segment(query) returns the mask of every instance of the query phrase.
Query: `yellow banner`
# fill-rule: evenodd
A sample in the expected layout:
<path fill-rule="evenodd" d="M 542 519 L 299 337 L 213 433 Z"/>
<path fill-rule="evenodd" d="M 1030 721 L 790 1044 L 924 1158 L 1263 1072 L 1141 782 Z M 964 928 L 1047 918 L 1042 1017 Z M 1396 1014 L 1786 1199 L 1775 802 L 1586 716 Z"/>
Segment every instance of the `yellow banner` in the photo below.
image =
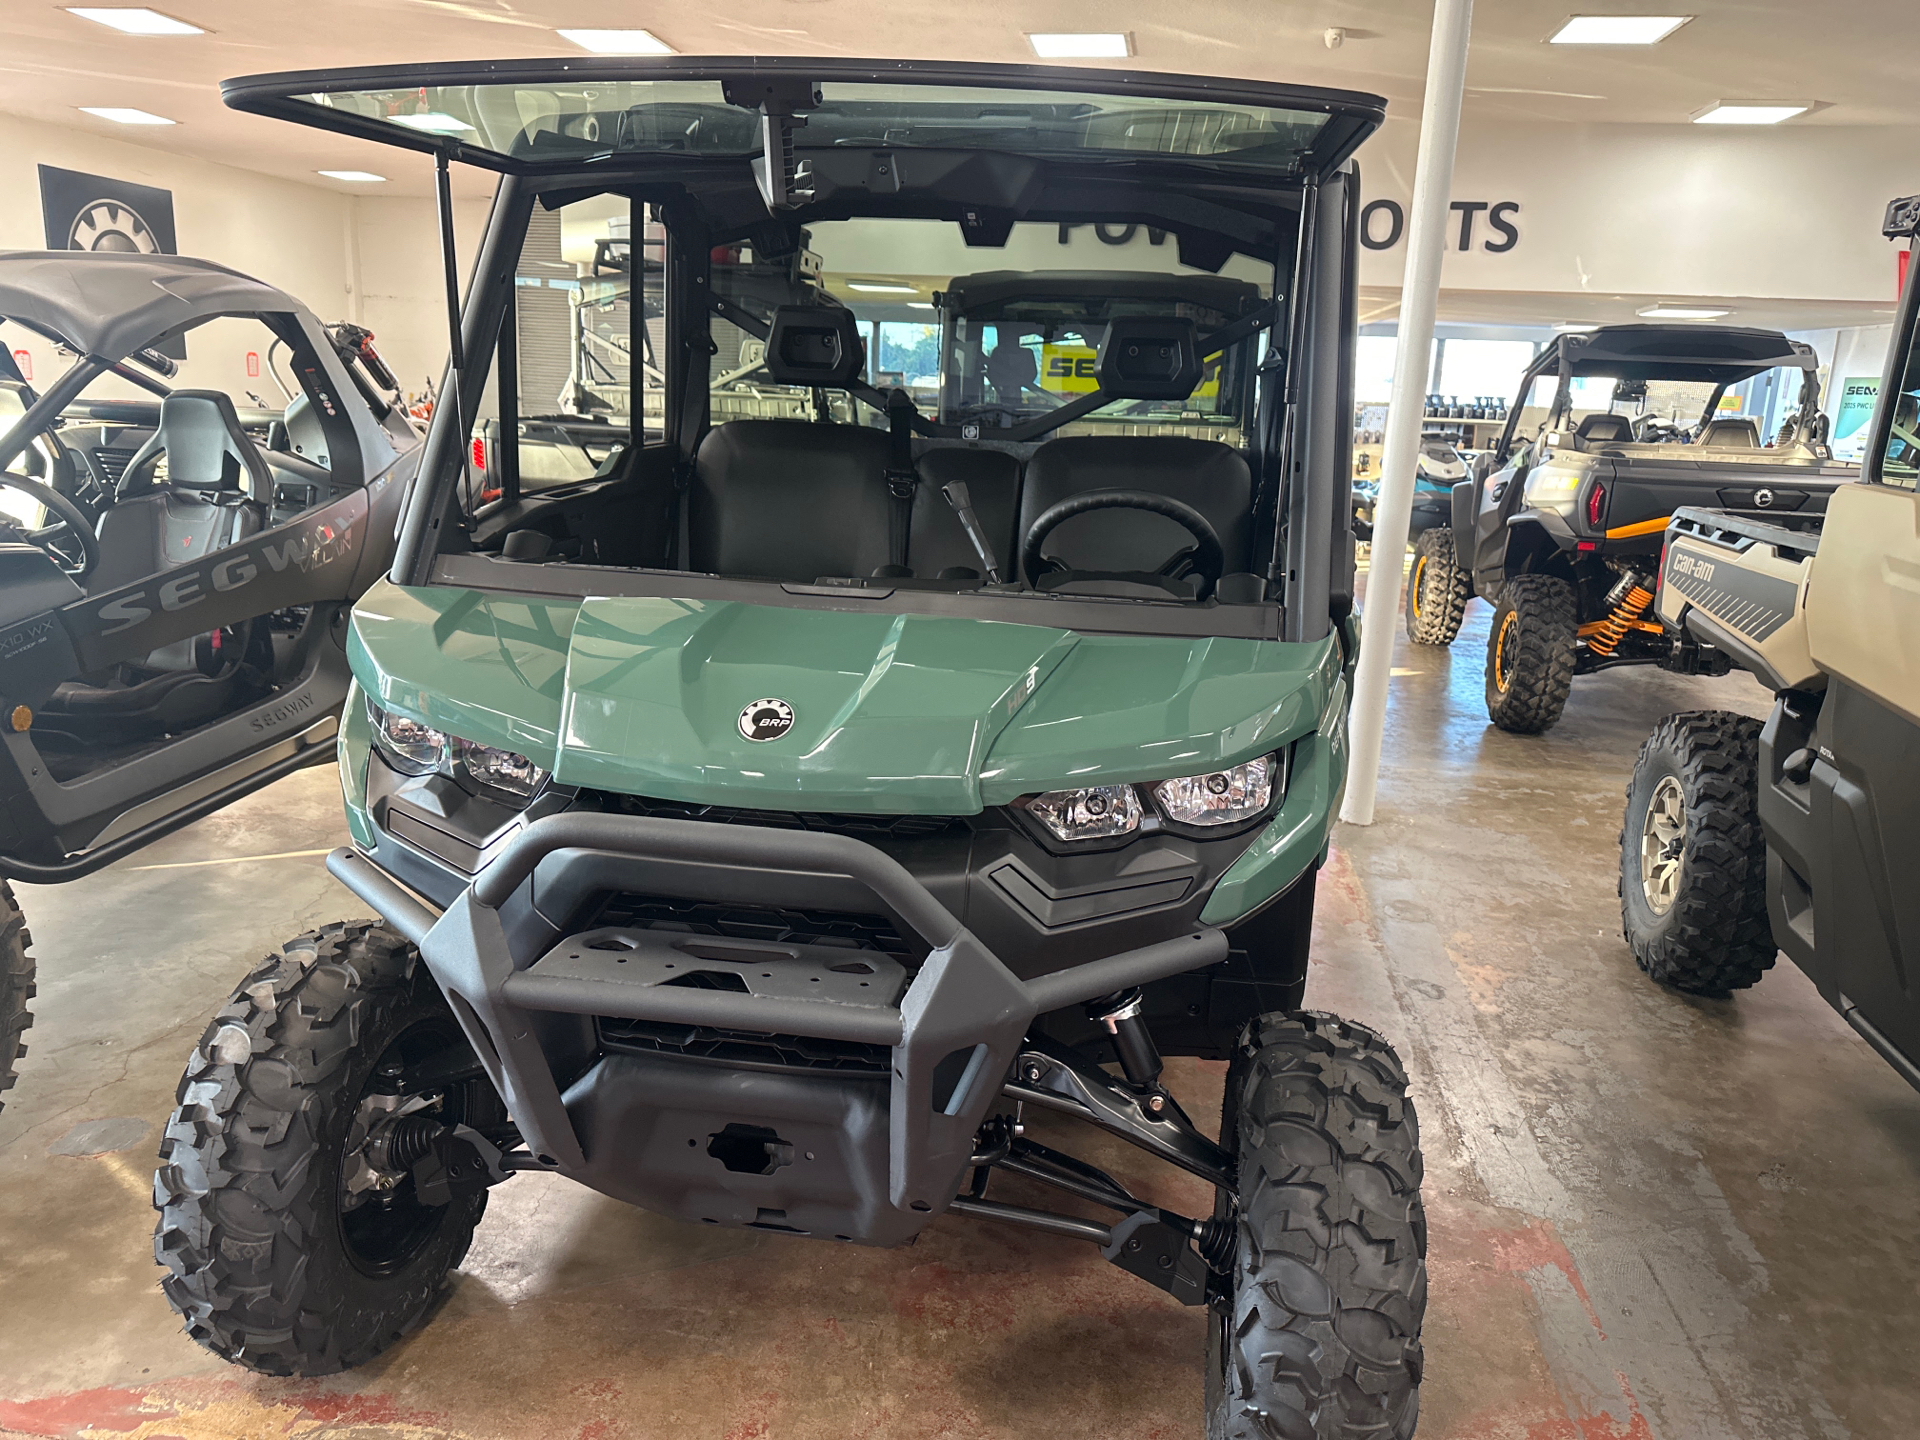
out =
<path fill-rule="evenodd" d="M 1038 384 L 1051 393 L 1068 395 L 1090 393 L 1099 387 L 1095 372 L 1097 353 L 1090 347 L 1048 343 L 1042 347 Z M 1221 368 L 1217 357 L 1205 363 L 1201 380 L 1192 393 L 1192 399 L 1218 399 Z"/>

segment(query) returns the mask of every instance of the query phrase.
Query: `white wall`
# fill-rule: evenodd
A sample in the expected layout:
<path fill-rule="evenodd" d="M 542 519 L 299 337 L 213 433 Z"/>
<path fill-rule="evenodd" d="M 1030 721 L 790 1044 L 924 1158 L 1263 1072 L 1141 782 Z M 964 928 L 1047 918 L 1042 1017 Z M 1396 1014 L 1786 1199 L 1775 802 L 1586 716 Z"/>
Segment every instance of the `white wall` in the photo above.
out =
<path fill-rule="evenodd" d="M 258 173 L 172 154 L 112 137 L 0 115 L 0 191 L 16 199 L 0 209 L 0 249 L 43 249 L 46 243 L 39 204 L 38 164 L 86 172 L 171 190 L 179 253 L 216 261 L 274 284 L 301 300 L 323 320 L 350 319 L 375 331 L 376 344 L 410 393 L 441 380 L 448 348 L 436 213 L 432 199 L 388 198 L 284 181 Z M 243 342 L 208 332 L 190 351 L 182 382 L 214 385 L 237 394 L 247 387 L 273 398 L 269 380 L 245 378 Z M 490 201 L 456 201 L 456 231 L 463 281 L 477 249 Z M 7 345 L 29 350 L 41 382 L 63 366 L 44 343 L 7 326 Z"/>
<path fill-rule="evenodd" d="M 1895 265 L 1892 248 L 1880 235 L 1881 215 L 1891 197 L 1920 190 L 1920 152 L 1911 129 L 1791 125 L 1765 128 L 1682 125 L 1498 125 L 1468 121 L 1462 127 L 1452 198 L 1459 201 L 1519 202 L 1517 243 L 1506 253 L 1488 253 L 1486 216 L 1476 217 L 1473 251 L 1448 253 L 1441 283 L 1453 289 L 1570 293 L 1818 299 L 1894 303 Z M 1365 202 L 1386 197 L 1405 205 L 1411 192 L 1417 122 L 1393 119 L 1359 152 Z M 1362 284 L 1398 287 L 1406 256 L 1404 237 L 1391 250 L 1362 250 Z M 1450 251 L 1459 238 L 1457 215 L 1449 226 Z M 1376 215 L 1376 237 L 1385 237 L 1386 217 Z"/>
<path fill-rule="evenodd" d="M 435 387 L 440 384 L 448 357 L 449 336 L 436 207 L 432 199 L 363 195 L 354 197 L 351 232 L 353 301 L 349 318 L 373 331 L 377 348 L 409 395 L 423 390 L 429 378 Z M 455 202 L 455 234 L 463 290 L 484 229 L 491 201 Z"/>
<path fill-rule="evenodd" d="M 325 319 L 341 318 L 348 304 L 349 244 L 353 197 L 210 162 L 174 155 L 70 126 L 56 126 L 0 115 L 0 192 L 15 198 L 0 209 L 0 249 L 45 249 L 37 167 L 45 164 L 171 190 L 179 252 L 228 265 L 289 291 Z M 190 346 L 185 380 L 239 390 L 231 381 L 244 375 L 243 354 L 226 355 L 223 345 Z M 47 345 L 9 325 L 4 331 L 9 347 L 28 349 L 41 382 L 62 367 Z M 269 383 L 263 377 L 246 383 L 256 388 Z"/>

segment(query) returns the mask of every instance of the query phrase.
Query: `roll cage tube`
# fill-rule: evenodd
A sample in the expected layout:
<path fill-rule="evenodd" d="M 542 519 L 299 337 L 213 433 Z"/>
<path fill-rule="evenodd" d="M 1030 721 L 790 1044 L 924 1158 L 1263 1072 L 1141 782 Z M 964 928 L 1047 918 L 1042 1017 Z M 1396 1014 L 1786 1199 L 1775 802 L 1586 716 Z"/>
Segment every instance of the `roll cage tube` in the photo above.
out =
<path fill-rule="evenodd" d="M 49 418 L 57 419 L 60 412 L 83 392 L 87 385 L 111 368 L 112 363 L 93 356 L 82 356 L 49 386 L 4 435 L 0 435 L 0 469 L 7 469 L 34 437 L 49 428 Z"/>

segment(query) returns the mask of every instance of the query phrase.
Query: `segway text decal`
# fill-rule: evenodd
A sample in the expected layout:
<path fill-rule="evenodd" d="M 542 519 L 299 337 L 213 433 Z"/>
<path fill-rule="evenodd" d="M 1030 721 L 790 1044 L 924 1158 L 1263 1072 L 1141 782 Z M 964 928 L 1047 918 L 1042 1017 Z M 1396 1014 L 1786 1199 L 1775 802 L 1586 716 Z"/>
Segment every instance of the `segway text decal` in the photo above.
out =
<path fill-rule="evenodd" d="M 99 621 L 112 622 L 98 633 L 105 637 L 139 624 L 154 615 L 156 605 L 160 611 L 177 612 L 198 604 L 214 592 L 225 593 L 243 589 L 267 572 L 278 574 L 293 569 L 309 575 L 353 554 L 353 523 L 323 520 L 302 533 L 258 540 L 250 548 L 195 567 L 181 569 L 164 580 L 151 582 L 101 605 L 96 613 Z"/>

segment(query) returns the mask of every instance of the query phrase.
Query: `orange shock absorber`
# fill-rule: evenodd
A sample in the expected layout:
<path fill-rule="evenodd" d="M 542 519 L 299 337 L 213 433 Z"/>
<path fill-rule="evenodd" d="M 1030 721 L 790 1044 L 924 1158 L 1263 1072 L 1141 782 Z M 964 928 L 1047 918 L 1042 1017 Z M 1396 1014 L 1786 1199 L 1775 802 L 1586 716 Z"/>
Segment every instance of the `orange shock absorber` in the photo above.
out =
<path fill-rule="evenodd" d="M 1606 618 L 1596 624 L 1584 637 L 1591 652 L 1602 657 L 1611 657 L 1620 642 L 1653 601 L 1654 597 L 1637 575 L 1628 572 L 1607 596 L 1612 608 Z"/>

